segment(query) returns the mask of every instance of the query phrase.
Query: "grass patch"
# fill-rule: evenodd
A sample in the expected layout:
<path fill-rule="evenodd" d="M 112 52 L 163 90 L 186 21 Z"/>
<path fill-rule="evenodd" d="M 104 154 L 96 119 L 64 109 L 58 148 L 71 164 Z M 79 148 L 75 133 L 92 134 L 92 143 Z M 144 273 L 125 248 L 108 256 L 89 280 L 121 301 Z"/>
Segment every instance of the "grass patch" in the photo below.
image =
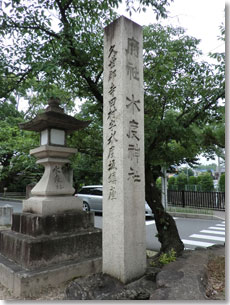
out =
<path fill-rule="evenodd" d="M 199 209 L 189 208 L 185 207 L 187 208 L 177 207 L 168 207 L 167 210 L 167 212 L 174 212 L 181 213 L 185 213 L 200 214 L 213 215 L 213 210 L 205 209 Z"/>

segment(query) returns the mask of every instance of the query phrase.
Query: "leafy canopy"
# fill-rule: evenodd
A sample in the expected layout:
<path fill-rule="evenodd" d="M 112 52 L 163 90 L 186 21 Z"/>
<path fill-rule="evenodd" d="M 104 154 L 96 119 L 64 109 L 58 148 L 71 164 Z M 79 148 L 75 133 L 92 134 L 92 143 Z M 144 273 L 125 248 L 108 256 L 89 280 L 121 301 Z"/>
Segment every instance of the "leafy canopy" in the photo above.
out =
<path fill-rule="evenodd" d="M 0 34 L 2 38 L 0 47 L 0 57 L 2 64 L 0 68 L 0 75 L 2 79 L 2 84 L 0 88 L 0 98 L 5 97 L 22 85 L 26 89 L 36 89 L 38 95 L 52 96 L 56 93 L 52 85 L 64 89 L 71 99 L 80 98 L 96 99 L 102 103 L 103 41 L 103 28 L 117 17 L 115 10 L 122 1 L 118 0 L 39 0 L 31 1 L 7 0 L 4 3 L 4 10 L 0 20 Z M 127 10 L 131 12 L 135 10 L 143 10 L 147 7 L 152 8 L 158 17 L 167 17 L 166 7 L 172 0 L 126 0 Z M 30 79 L 37 83 L 31 85 Z"/>
<path fill-rule="evenodd" d="M 220 106 L 219 101 L 224 98 L 224 90 L 214 66 L 205 62 L 197 62 L 201 52 L 198 48 L 199 40 L 186 35 L 185 30 L 181 28 L 174 28 L 170 26 L 164 27 L 158 24 L 149 26 L 144 28 L 144 61 L 145 65 L 144 69 L 145 91 L 145 138 L 146 162 L 153 166 L 161 165 L 166 167 L 175 164 L 180 164 L 186 162 L 194 163 L 198 154 L 206 150 L 210 153 L 214 148 L 214 143 L 217 143 L 217 136 L 214 135 L 213 125 L 218 126 L 222 126 L 223 118 L 223 106 Z M 213 137 L 213 141 L 206 142 L 208 130 Z"/>

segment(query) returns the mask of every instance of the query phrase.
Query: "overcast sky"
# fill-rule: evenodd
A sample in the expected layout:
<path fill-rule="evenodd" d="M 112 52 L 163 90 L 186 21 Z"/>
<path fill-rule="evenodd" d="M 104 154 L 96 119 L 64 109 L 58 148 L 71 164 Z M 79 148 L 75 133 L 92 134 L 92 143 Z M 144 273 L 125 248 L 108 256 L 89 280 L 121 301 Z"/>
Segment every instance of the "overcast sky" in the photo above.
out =
<path fill-rule="evenodd" d="M 171 24 L 175 26 L 180 26 L 186 29 L 188 34 L 197 38 L 201 39 L 200 48 L 206 56 L 210 51 L 223 52 L 225 47 L 223 41 L 219 41 L 217 38 L 220 34 L 219 26 L 223 23 L 224 25 L 225 19 L 224 12 L 225 4 L 225 0 L 175 0 L 167 9 L 170 13 L 167 19 L 156 20 L 154 12 L 150 9 L 147 10 L 146 13 L 133 13 L 131 17 L 129 15 L 125 10 L 125 0 L 118 10 L 118 13 L 127 17 L 141 25 L 147 25 L 151 23 L 160 22 L 162 25 Z M 204 59 L 207 60 L 208 59 L 205 55 Z"/>

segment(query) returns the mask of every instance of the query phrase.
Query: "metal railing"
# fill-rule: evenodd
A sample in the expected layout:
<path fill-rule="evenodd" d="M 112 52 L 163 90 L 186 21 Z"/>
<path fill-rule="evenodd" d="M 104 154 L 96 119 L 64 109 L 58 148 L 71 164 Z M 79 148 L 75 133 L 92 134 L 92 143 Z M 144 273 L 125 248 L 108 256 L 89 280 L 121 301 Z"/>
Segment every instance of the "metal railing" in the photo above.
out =
<path fill-rule="evenodd" d="M 225 209 L 225 192 L 208 192 L 186 191 L 178 191 L 168 190 L 168 204 L 170 205 L 182 207 L 188 207 L 210 209 L 216 210 L 220 210 L 224 211 Z"/>

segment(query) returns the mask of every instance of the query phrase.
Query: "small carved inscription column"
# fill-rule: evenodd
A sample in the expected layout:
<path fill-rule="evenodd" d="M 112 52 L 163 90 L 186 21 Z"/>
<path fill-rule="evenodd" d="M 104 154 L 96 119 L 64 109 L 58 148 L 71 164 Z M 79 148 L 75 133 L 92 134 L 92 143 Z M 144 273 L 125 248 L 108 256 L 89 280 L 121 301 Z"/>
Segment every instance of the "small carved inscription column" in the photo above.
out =
<path fill-rule="evenodd" d="M 145 206 L 144 163 L 144 113 L 143 82 L 142 27 L 122 16 L 105 28 L 104 45 L 104 79 L 103 90 L 104 102 L 103 125 L 104 134 L 103 173 L 103 272 L 112 275 L 125 283 L 140 276 L 145 272 L 146 264 Z"/>

